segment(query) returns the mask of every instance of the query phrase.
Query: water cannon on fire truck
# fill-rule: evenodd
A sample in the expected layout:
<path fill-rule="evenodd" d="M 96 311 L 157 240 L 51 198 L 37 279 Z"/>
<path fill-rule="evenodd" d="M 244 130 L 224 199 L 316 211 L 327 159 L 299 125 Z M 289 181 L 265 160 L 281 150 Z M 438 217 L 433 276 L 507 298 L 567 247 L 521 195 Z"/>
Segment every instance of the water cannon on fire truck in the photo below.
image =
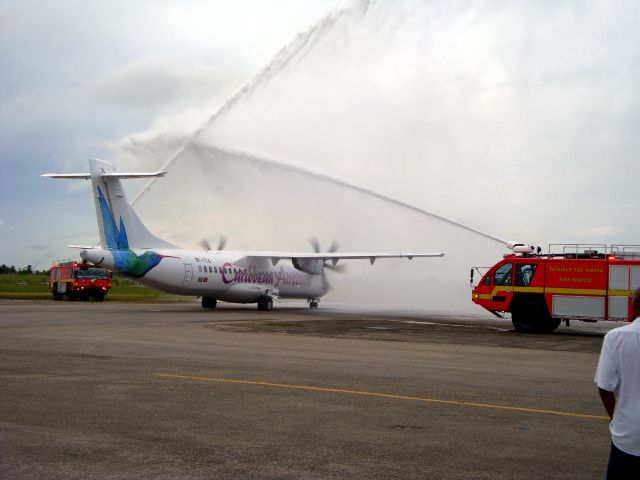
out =
<path fill-rule="evenodd" d="M 570 320 L 591 321 L 605 320 L 632 321 L 631 295 L 640 285 L 640 245 L 620 245 L 550 244 L 547 253 L 543 254 L 541 248 L 514 241 L 505 245 L 512 253 L 506 254 L 492 267 L 475 267 L 471 269 L 472 301 L 500 318 L 506 313 L 510 313 L 514 327 L 520 332 L 550 332 L 556 329 L 563 320 L 569 325 Z M 474 272 L 481 274 L 481 280 L 474 286 Z"/>
<path fill-rule="evenodd" d="M 511 241 L 506 243 L 507 248 L 508 248 L 517 254 L 523 254 L 523 255 L 536 253 L 539 254 L 541 253 L 541 247 L 535 247 L 530 245 L 526 245 L 522 243 L 515 241 Z"/>

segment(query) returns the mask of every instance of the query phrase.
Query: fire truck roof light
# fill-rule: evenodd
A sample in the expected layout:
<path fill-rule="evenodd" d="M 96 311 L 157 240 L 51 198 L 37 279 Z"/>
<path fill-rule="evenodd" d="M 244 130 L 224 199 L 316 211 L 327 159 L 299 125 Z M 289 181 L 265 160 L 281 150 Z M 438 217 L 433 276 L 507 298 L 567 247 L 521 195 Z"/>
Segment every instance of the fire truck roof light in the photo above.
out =
<path fill-rule="evenodd" d="M 616 256 L 614 255 L 609 255 L 608 257 L 608 261 L 609 260 L 611 261 L 616 260 Z"/>

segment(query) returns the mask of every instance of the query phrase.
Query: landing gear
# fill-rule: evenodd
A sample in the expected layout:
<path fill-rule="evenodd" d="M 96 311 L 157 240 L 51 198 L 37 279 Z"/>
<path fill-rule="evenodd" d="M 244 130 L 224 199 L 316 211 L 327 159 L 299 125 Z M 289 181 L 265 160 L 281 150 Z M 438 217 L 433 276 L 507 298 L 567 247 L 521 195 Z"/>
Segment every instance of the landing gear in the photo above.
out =
<path fill-rule="evenodd" d="M 318 307 L 318 301 L 314 299 L 309 299 L 311 300 L 308 300 L 310 310 L 311 309 L 317 309 Z"/>
<path fill-rule="evenodd" d="M 215 298 L 203 296 L 202 299 L 202 307 L 205 309 L 213 309 L 215 308 L 217 304 L 217 300 Z"/>
<path fill-rule="evenodd" d="M 271 311 L 273 308 L 273 301 L 272 297 L 265 295 L 258 299 L 257 306 L 258 310 L 261 311 Z"/>

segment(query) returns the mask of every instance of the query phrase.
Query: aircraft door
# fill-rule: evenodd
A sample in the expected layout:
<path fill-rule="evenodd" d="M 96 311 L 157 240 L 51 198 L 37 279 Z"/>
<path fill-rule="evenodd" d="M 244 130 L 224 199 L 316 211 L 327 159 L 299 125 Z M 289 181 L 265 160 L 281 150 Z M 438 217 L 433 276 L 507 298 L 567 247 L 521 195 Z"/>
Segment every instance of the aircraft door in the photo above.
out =
<path fill-rule="evenodd" d="M 185 276 L 183 282 L 183 287 L 187 287 L 190 286 L 193 274 L 192 268 L 192 264 L 184 264 L 185 268 Z"/>

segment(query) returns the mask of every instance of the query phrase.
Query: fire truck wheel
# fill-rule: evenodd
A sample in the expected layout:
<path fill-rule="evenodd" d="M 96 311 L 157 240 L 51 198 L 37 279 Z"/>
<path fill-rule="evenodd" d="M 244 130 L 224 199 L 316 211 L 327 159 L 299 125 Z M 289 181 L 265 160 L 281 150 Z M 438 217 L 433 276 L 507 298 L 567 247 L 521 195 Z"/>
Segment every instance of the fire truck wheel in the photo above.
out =
<path fill-rule="evenodd" d="M 549 318 L 549 319 L 545 328 L 544 327 L 544 332 L 548 333 L 553 331 L 557 329 L 561 322 L 561 319 L 557 318 Z"/>
<path fill-rule="evenodd" d="M 104 301 L 105 297 L 105 295 L 97 295 L 93 298 L 95 298 L 95 301 L 100 302 Z"/>
<path fill-rule="evenodd" d="M 538 304 L 531 302 L 524 302 L 515 306 L 512 312 L 512 322 L 515 328 L 520 332 L 529 333 L 546 331 L 550 323 L 550 319 L 548 313 L 543 310 Z"/>
<path fill-rule="evenodd" d="M 53 295 L 53 300 L 56 301 L 61 301 L 63 297 L 63 295 L 62 294 L 57 292 L 57 291 L 58 290 L 54 291 L 52 295 Z"/>

